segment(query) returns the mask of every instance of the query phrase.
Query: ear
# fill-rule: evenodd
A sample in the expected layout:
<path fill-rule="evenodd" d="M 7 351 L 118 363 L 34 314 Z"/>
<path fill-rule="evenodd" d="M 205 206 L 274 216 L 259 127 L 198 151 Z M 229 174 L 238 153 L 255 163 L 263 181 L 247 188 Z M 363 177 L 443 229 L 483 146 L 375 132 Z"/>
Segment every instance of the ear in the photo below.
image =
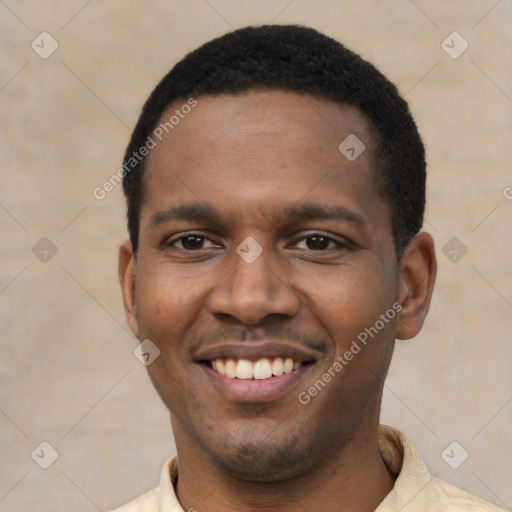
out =
<path fill-rule="evenodd" d="M 434 242 L 430 234 L 422 232 L 415 236 L 405 249 L 400 262 L 400 269 L 398 291 L 398 300 L 403 308 L 399 311 L 396 338 L 404 340 L 412 338 L 420 332 L 429 309 L 437 272 L 437 265 L 435 253 Z"/>
<path fill-rule="evenodd" d="M 118 273 L 122 294 L 125 313 L 128 325 L 135 336 L 138 338 L 138 327 L 136 317 L 135 288 L 136 274 L 136 267 L 131 241 L 127 240 L 119 247 L 118 268 Z"/>

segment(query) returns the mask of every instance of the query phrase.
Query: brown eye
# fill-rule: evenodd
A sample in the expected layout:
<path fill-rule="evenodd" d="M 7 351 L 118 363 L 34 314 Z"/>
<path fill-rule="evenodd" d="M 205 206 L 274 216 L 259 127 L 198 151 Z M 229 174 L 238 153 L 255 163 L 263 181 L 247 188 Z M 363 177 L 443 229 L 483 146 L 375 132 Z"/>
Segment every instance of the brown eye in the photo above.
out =
<path fill-rule="evenodd" d="M 195 250 L 203 248 L 204 240 L 205 242 L 205 237 L 200 236 L 196 235 L 188 235 L 179 239 L 174 242 L 177 243 L 181 243 L 182 248 L 186 250 Z"/>
<path fill-rule="evenodd" d="M 324 250 L 329 248 L 329 244 L 332 240 L 327 237 L 323 236 L 316 235 L 312 236 L 306 238 L 306 245 L 308 249 L 315 250 Z"/>
<path fill-rule="evenodd" d="M 321 233 L 311 233 L 303 237 L 294 244 L 294 247 L 299 249 L 318 252 L 326 252 L 334 250 L 344 251 L 345 250 L 351 250 L 350 244 L 346 242 L 330 236 L 325 235 Z"/>

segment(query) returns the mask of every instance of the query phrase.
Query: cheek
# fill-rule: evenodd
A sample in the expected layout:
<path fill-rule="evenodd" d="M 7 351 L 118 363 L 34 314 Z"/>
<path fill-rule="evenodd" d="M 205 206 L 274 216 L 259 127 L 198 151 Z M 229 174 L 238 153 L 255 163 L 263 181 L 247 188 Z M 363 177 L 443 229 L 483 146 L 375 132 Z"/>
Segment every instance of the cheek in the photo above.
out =
<path fill-rule="evenodd" d="M 317 273 L 314 278 L 309 276 L 301 278 L 299 273 L 297 283 L 303 297 L 304 305 L 316 315 L 329 330 L 332 336 L 346 338 L 353 337 L 370 325 L 374 324 L 381 314 L 391 307 L 395 292 L 384 277 L 385 273 L 369 266 L 359 264 L 353 265 L 348 264 Z"/>
<path fill-rule="evenodd" d="M 204 287 L 199 279 L 190 279 L 164 265 L 153 264 L 139 270 L 141 286 L 136 290 L 137 310 L 137 319 L 141 339 L 149 339 L 159 348 L 160 354 L 147 368 L 151 380 L 159 395 L 171 410 L 185 411 L 187 400 L 192 399 L 190 388 L 190 375 L 193 365 L 187 347 L 187 334 L 192 325 L 196 322 L 204 301 Z"/>
<path fill-rule="evenodd" d="M 202 304 L 205 292 L 201 279 L 192 279 L 183 272 L 173 271 L 163 265 L 155 265 L 148 268 L 141 268 L 138 274 L 138 285 L 135 291 L 137 310 L 137 319 L 142 336 L 153 337 L 157 340 L 167 340 L 174 337 L 188 325 L 196 315 Z"/>

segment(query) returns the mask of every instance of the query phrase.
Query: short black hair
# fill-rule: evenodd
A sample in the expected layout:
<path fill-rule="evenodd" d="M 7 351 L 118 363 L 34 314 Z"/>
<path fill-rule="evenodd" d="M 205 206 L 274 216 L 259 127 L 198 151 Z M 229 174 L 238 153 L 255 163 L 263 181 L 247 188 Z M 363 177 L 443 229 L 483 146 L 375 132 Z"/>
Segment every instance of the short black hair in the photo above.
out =
<path fill-rule="evenodd" d="M 176 101 L 222 94 L 234 94 L 255 89 L 282 90 L 308 94 L 342 104 L 356 107 L 365 117 L 376 134 L 374 155 L 378 191 L 390 204 L 392 230 L 397 257 L 401 256 L 404 248 L 422 227 L 425 204 L 426 163 L 424 146 L 407 104 L 393 84 L 372 65 L 337 41 L 311 28 L 297 25 L 266 25 L 241 28 L 210 41 L 184 56 L 158 84 L 145 103 L 126 151 L 123 164 L 123 188 L 127 201 L 128 230 L 135 255 L 138 248 L 140 213 L 144 191 L 145 157 L 140 157 L 139 152 L 160 122 L 163 112 Z M 139 159 L 132 158 L 135 152 Z"/>

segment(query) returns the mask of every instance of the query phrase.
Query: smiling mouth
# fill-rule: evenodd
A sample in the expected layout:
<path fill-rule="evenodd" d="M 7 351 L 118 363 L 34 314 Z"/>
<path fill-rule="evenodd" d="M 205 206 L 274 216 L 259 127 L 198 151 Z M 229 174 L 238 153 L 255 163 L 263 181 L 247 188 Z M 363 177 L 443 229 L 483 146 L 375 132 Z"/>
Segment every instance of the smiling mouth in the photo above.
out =
<path fill-rule="evenodd" d="M 220 358 L 209 361 L 202 361 L 202 363 L 223 376 L 231 379 L 254 380 L 264 380 L 290 373 L 297 370 L 306 365 L 313 364 L 314 361 L 297 361 L 291 358 L 275 357 L 273 358 L 264 358 L 253 361 L 246 359 Z"/>

